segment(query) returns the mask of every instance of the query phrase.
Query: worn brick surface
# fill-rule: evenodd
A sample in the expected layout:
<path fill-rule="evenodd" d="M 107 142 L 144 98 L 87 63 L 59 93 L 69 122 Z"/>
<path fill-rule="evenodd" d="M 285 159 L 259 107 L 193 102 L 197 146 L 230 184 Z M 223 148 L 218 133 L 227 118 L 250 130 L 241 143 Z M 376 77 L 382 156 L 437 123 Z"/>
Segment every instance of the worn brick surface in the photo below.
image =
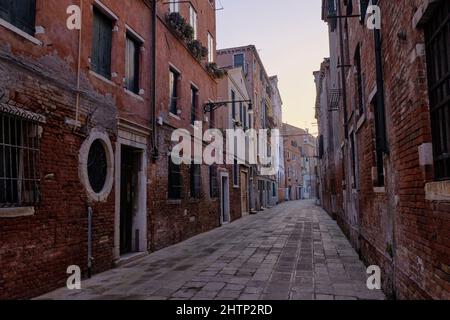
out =
<path fill-rule="evenodd" d="M 323 205 L 336 219 L 348 237 L 367 263 L 379 265 L 383 272 L 383 288 L 388 295 L 404 299 L 448 299 L 450 294 L 449 269 L 450 244 L 448 234 L 449 219 L 448 202 L 432 202 L 425 199 L 425 185 L 433 181 L 432 166 L 421 166 L 419 160 L 419 147 L 425 143 L 431 143 L 431 125 L 428 94 L 424 31 L 413 24 L 413 17 L 430 2 L 421 0 L 380 2 L 382 17 L 382 55 L 389 154 L 384 155 L 385 190 L 375 190 L 371 171 L 376 167 L 374 107 L 370 102 L 370 96 L 376 87 L 374 33 L 356 19 L 348 19 L 348 46 L 344 44 L 346 62 L 351 68 L 336 68 L 335 62 L 340 55 L 338 43 L 332 42 L 331 69 L 346 71 L 348 126 L 350 133 L 356 132 L 357 184 L 352 186 L 351 179 L 352 171 L 350 142 L 344 138 L 342 100 L 339 115 L 339 142 L 335 144 L 334 152 L 340 155 L 330 160 L 322 185 L 331 182 L 335 185 L 327 189 L 328 193 L 335 191 L 337 201 L 334 208 L 330 200 L 330 194 L 324 196 Z M 355 80 L 353 75 L 354 55 L 358 44 L 361 48 L 361 58 L 364 83 L 364 120 L 358 115 Z"/>

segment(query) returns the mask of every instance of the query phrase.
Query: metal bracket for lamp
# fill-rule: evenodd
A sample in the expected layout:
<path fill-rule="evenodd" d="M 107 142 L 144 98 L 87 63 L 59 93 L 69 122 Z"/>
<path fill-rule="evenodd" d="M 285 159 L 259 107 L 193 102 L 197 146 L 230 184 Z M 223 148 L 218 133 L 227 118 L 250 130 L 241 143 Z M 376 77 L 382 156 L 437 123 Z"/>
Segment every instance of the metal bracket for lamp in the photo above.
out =
<path fill-rule="evenodd" d="M 214 111 L 215 110 L 233 103 L 248 103 L 248 111 L 250 114 L 253 113 L 253 106 L 251 100 L 242 100 L 238 101 L 227 101 L 213 102 L 209 102 L 204 105 L 204 113 L 210 113 Z"/>

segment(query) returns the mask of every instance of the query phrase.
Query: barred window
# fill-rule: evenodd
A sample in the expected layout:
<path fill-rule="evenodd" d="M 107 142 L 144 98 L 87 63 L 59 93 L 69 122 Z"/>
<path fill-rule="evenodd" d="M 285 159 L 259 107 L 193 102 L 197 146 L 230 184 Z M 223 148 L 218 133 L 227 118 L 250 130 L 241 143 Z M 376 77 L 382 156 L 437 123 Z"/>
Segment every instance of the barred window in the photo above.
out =
<path fill-rule="evenodd" d="M 434 13 L 425 27 L 426 46 L 428 73 L 428 79 L 430 102 L 431 120 L 434 154 L 435 176 L 436 180 L 443 180 L 450 179 L 450 48 L 449 44 L 450 20 L 450 5 L 449 1 L 442 1 L 436 9 Z"/>
<path fill-rule="evenodd" d="M 39 193 L 40 176 L 39 173 L 39 126 L 37 122 L 23 118 L 17 115 L 6 113 L 0 111 L 0 207 L 18 207 L 33 206 L 37 204 L 40 198 Z"/>
<path fill-rule="evenodd" d="M 217 198 L 219 195 L 218 176 L 217 173 L 218 173 L 217 169 L 218 170 L 216 165 L 211 165 L 210 167 L 209 165 L 209 169 L 210 189 L 210 197 L 213 198 Z"/>
<path fill-rule="evenodd" d="M 191 198 L 198 199 L 201 197 L 201 166 L 198 164 L 191 164 L 190 171 L 190 192 Z"/>
<path fill-rule="evenodd" d="M 168 177 L 169 181 L 168 192 L 169 199 L 181 199 L 182 181 L 181 170 L 181 166 L 174 163 L 173 162 L 171 157 L 169 157 L 169 170 Z"/>

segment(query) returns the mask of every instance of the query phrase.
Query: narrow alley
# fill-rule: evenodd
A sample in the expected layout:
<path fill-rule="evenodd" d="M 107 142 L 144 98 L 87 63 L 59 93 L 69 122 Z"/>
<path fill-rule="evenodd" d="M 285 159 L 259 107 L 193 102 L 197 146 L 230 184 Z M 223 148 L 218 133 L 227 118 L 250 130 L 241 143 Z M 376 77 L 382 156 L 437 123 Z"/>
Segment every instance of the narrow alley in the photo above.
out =
<path fill-rule="evenodd" d="M 315 299 L 320 300 L 385 299 L 381 291 L 369 291 L 366 286 L 366 269 L 356 253 L 335 222 L 320 208 L 312 201 L 295 201 L 282 204 L 272 209 L 239 220 L 171 247 L 162 250 L 126 265 L 100 274 L 82 282 L 82 290 L 59 289 L 37 299 L 89 300 L 106 299 L 110 300 L 139 299 L 187 299 L 200 300 L 209 299 L 232 300 L 308 300 Z"/>

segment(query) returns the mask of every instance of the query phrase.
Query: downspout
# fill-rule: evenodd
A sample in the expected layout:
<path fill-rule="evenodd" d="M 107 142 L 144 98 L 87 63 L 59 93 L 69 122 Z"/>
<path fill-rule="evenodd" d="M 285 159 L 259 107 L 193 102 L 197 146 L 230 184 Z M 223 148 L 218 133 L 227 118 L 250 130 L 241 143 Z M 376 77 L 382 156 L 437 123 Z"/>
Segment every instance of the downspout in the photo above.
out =
<path fill-rule="evenodd" d="M 340 53 L 341 74 L 342 90 L 343 101 L 344 117 L 344 124 L 345 140 L 349 139 L 348 138 L 348 122 L 347 99 L 346 82 L 345 73 L 345 59 L 344 44 L 342 24 L 342 19 L 338 19 L 339 23 Z M 338 16 L 341 16 L 341 1 L 339 1 L 338 6 Z"/>
<path fill-rule="evenodd" d="M 377 106 L 379 117 L 378 122 L 381 126 L 380 129 L 383 135 L 381 143 L 381 149 L 385 154 L 389 154 L 389 148 L 387 143 L 386 118 L 385 93 L 384 86 L 383 68 L 381 29 L 374 29 L 375 55 L 376 65 L 377 100 Z M 396 235 L 396 223 L 395 210 L 391 210 L 390 203 L 392 202 L 388 200 L 387 209 L 389 216 L 391 212 L 395 215 L 392 218 L 392 266 L 393 270 L 392 277 L 392 298 L 396 300 L 396 250 L 397 246 Z M 374 4 L 378 4 L 377 0 Z M 385 121 L 380 121 L 381 118 Z"/>
<path fill-rule="evenodd" d="M 157 72 L 157 50 L 156 46 L 157 40 L 157 34 L 156 30 L 157 26 L 157 1 L 153 0 L 152 3 L 152 64 L 151 68 L 152 80 L 152 99 L 151 103 L 152 119 L 151 127 L 152 131 L 152 160 L 155 162 L 159 157 L 159 153 L 157 143 L 157 137 L 156 114 L 156 110 L 157 96 L 156 92 Z"/>
<path fill-rule="evenodd" d="M 344 41 L 343 34 L 342 19 L 338 19 L 339 21 L 339 34 L 340 56 L 340 70 L 341 76 L 342 96 L 343 100 L 344 122 L 344 145 L 342 158 L 343 164 L 345 171 L 345 178 L 344 176 L 347 191 L 348 193 L 349 183 L 347 166 L 347 154 L 346 149 L 348 137 L 348 122 L 347 99 L 346 81 L 345 72 L 345 62 Z M 348 211 L 348 198 L 343 203 L 343 205 L 344 217 Z M 341 1 L 339 1 L 337 11 L 338 9 L 338 16 L 341 16 Z"/>
<path fill-rule="evenodd" d="M 92 225 L 93 211 L 91 207 L 88 207 L 88 262 L 87 260 L 88 266 L 88 278 L 91 278 L 92 274 L 92 264 L 93 260 L 92 251 Z"/>
<path fill-rule="evenodd" d="M 80 26 L 79 34 L 78 39 L 78 50 L 77 65 L 77 69 L 76 96 L 76 110 L 74 128 L 75 130 L 78 126 L 79 120 L 79 116 L 80 94 L 80 84 L 81 64 L 82 42 L 82 26 Z M 82 19 L 83 11 L 83 0 L 80 0 L 80 11 L 81 15 L 80 19 Z"/>

